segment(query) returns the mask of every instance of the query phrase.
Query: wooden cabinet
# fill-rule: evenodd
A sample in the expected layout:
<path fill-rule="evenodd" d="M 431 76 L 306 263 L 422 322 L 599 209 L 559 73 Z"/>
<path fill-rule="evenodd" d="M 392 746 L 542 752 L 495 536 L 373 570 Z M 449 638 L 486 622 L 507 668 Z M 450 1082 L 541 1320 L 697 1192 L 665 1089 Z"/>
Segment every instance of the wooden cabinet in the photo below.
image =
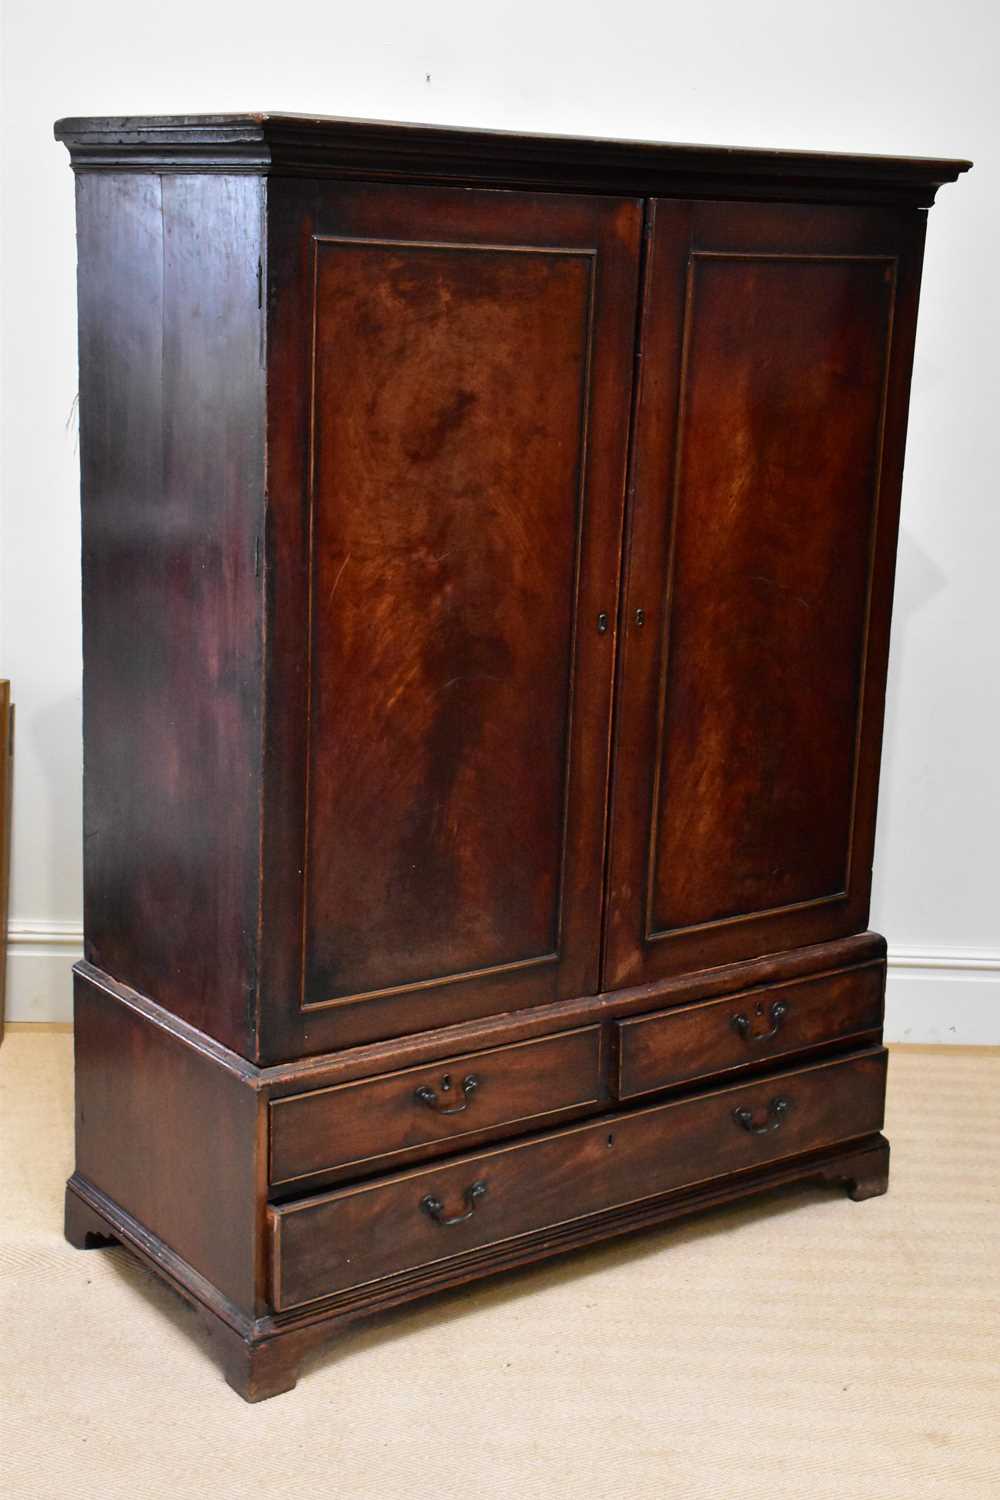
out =
<path fill-rule="evenodd" d="M 925 208 L 969 164 L 586 141 L 276 115 L 60 121 L 77 175 L 83 511 L 86 955 L 77 972 L 78 1162 L 67 1195 L 67 1233 L 76 1244 L 122 1239 L 195 1304 L 218 1342 L 231 1382 L 251 1400 L 290 1387 L 303 1348 L 355 1315 L 786 1180 L 845 1180 L 856 1197 L 884 1190 L 883 939 L 866 932 L 893 573 Z"/>

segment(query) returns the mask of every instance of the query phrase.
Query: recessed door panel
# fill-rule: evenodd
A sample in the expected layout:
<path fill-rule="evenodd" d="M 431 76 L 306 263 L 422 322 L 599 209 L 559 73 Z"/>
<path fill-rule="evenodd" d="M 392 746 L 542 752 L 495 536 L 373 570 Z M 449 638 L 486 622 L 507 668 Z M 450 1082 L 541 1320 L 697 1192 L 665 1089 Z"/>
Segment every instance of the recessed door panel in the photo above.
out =
<path fill-rule="evenodd" d="M 304 641 L 300 970 L 295 980 L 297 1008 L 308 1036 L 360 1041 L 596 990 L 614 628 L 598 629 L 599 614 L 615 621 L 624 485 L 628 387 L 640 212 L 634 204 L 496 194 L 362 188 L 328 192 L 309 223 L 308 473 Z"/>
<path fill-rule="evenodd" d="M 871 745 L 880 732 L 886 630 L 902 437 L 893 399 L 909 374 L 909 279 L 904 284 L 902 348 L 896 347 L 901 278 L 912 278 L 911 241 L 897 221 L 864 211 L 657 205 L 657 233 L 646 292 L 644 362 L 658 367 L 640 397 L 629 599 L 617 781 L 608 982 L 630 982 L 679 967 L 722 962 L 848 932 L 866 918 L 875 787 Z"/>
<path fill-rule="evenodd" d="M 584 252 L 319 240 L 317 258 L 311 697 L 304 990 L 307 1004 L 512 965 L 550 965 L 558 962 L 576 590 L 588 379 L 593 256 Z"/>
<path fill-rule="evenodd" d="M 689 268 L 687 341 L 681 394 L 669 632 L 652 823 L 648 937 L 776 908 L 840 898 L 846 890 L 870 550 L 895 271 L 893 259 L 695 253 Z"/>

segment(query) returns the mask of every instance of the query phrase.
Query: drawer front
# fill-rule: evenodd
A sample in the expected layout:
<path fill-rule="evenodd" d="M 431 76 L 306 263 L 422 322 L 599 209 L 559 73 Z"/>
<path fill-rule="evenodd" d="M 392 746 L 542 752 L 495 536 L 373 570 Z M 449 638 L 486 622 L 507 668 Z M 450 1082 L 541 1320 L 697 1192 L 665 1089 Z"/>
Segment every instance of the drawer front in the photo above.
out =
<path fill-rule="evenodd" d="M 449 1150 L 452 1142 L 520 1122 L 547 1121 L 552 1115 L 599 1102 L 601 1027 L 594 1027 L 468 1055 L 375 1078 L 273 1100 L 270 1105 L 271 1183 L 277 1185 L 316 1173 L 406 1156 L 426 1155 L 437 1149 Z"/>
<path fill-rule="evenodd" d="M 277 1311 L 285 1310 L 541 1229 L 880 1130 L 883 1113 L 886 1052 L 874 1047 L 854 1055 L 711 1092 L 573 1126 L 502 1147 L 270 1209 L 272 1232 L 272 1298 Z"/>
<path fill-rule="evenodd" d="M 880 962 L 862 968 L 805 979 L 618 1022 L 617 1097 L 623 1100 L 880 1028 L 883 1016 L 885 964 Z"/>

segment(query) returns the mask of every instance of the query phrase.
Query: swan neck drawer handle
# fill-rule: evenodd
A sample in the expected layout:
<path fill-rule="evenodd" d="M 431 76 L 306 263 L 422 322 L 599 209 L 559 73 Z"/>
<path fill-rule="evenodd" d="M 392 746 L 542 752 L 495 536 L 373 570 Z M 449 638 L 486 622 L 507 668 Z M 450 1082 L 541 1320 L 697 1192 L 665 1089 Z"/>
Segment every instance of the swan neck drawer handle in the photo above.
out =
<path fill-rule="evenodd" d="M 745 1011 L 731 1016 L 731 1026 L 743 1040 L 751 1044 L 769 1039 L 777 1034 L 790 1009 L 788 1002 L 782 1001 L 773 1001 L 769 1009 L 770 1026 L 767 1030 L 755 1032 L 752 1029 L 752 1019 Z M 763 1007 L 759 1003 L 755 1010 L 756 1016 L 764 1016 Z"/>
<path fill-rule="evenodd" d="M 791 1100 L 782 1097 L 772 1099 L 767 1106 L 764 1120 L 758 1124 L 754 1122 L 752 1109 L 738 1108 L 733 1111 L 733 1117 L 737 1124 L 753 1135 L 761 1135 L 780 1129 L 791 1107 Z"/>
<path fill-rule="evenodd" d="M 464 1199 L 467 1206 L 465 1212 L 451 1217 L 444 1216 L 442 1201 L 433 1195 L 427 1195 L 421 1201 L 420 1206 L 436 1224 L 445 1227 L 461 1224 L 473 1216 L 477 1203 L 487 1194 L 487 1184 L 481 1180 L 475 1182 L 465 1190 Z"/>
<path fill-rule="evenodd" d="M 429 1085 L 422 1085 L 415 1090 L 413 1098 L 440 1115 L 452 1115 L 460 1113 L 467 1109 L 480 1083 L 479 1077 L 474 1074 L 468 1074 L 461 1083 L 462 1101 L 450 1105 L 447 1100 L 441 1101 L 437 1091 Z M 441 1080 L 440 1089 L 442 1094 L 450 1094 L 452 1089 L 451 1074 L 445 1074 Z"/>

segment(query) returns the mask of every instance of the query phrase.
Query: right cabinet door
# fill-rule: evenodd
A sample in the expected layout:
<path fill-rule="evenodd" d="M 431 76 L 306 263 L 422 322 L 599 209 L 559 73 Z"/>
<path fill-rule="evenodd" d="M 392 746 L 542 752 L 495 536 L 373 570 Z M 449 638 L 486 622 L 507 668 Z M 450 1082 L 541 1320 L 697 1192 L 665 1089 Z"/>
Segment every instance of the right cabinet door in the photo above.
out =
<path fill-rule="evenodd" d="M 614 769 L 604 982 L 607 989 L 846 935 L 867 925 L 899 496 L 923 234 L 922 216 L 913 211 L 817 205 L 692 203 L 664 199 L 652 205 L 630 501 Z"/>

